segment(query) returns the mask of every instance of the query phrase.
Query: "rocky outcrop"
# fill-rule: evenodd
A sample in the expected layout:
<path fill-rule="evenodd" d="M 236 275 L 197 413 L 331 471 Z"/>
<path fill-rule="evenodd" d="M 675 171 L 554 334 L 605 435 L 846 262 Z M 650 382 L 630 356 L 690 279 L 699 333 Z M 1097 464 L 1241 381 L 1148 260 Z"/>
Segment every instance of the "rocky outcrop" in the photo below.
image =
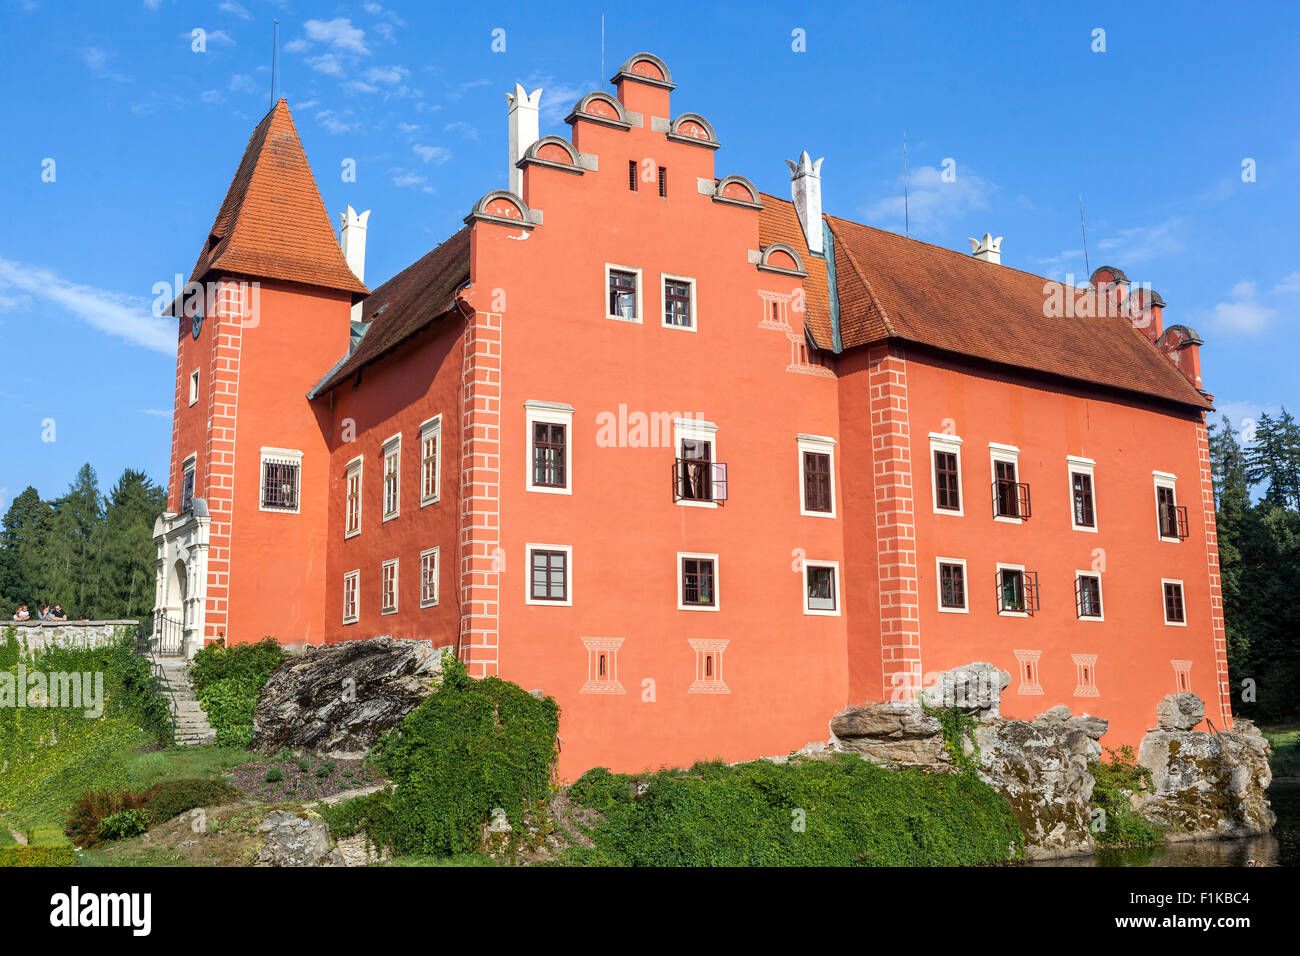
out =
<path fill-rule="evenodd" d="M 312 814 L 301 816 L 289 810 L 272 810 L 259 825 L 257 830 L 264 835 L 264 843 L 256 860 L 259 865 L 300 867 L 320 865 L 330 852 L 330 841 L 327 826 L 321 818 Z"/>
<path fill-rule="evenodd" d="M 913 703 L 889 702 L 848 709 L 831 719 L 830 729 L 840 750 L 859 754 L 879 762 L 907 765 L 946 765 L 952 762 L 945 748 L 939 721 Z"/>
<path fill-rule="evenodd" d="M 431 642 L 380 637 L 307 649 L 279 666 L 262 689 L 254 717 L 253 749 L 269 753 L 284 748 L 308 750 L 336 757 L 360 757 L 376 743 L 382 733 L 393 727 L 433 692 L 440 674 L 444 649 L 435 650 Z"/>
<path fill-rule="evenodd" d="M 1135 807 L 1141 816 L 1165 829 L 1167 840 L 1253 835 L 1268 832 L 1276 819 L 1268 804 L 1266 790 L 1272 778 L 1268 760 L 1271 746 L 1250 720 L 1236 719 L 1231 731 L 1208 733 L 1191 730 L 1203 718 L 1204 705 L 1196 694 L 1182 693 L 1166 697 L 1157 708 L 1158 727 L 1147 732 L 1138 750 L 1138 764 L 1150 771 L 1150 790 L 1134 796 Z"/>
<path fill-rule="evenodd" d="M 1010 684 L 1010 673 L 987 662 L 974 662 L 967 665 L 928 675 L 926 684 L 919 695 L 930 708 L 956 708 L 981 720 L 1000 718 L 1000 701 L 1003 690 Z"/>

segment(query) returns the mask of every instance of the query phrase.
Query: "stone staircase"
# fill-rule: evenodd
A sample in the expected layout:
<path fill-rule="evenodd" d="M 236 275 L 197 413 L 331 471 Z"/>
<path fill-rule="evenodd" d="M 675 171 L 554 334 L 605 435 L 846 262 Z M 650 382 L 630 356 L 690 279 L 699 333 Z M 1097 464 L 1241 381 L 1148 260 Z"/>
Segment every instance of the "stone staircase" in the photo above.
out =
<path fill-rule="evenodd" d="M 189 665 L 189 661 L 182 657 L 167 657 L 157 656 L 152 659 L 161 669 L 175 725 L 175 746 L 193 746 L 213 743 L 215 734 L 186 677 Z"/>

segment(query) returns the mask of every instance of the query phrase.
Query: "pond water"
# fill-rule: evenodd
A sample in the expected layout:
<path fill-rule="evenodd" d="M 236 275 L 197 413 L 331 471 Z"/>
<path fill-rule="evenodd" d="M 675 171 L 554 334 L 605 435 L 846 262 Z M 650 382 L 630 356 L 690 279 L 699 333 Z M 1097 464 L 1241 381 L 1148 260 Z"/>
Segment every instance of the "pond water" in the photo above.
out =
<path fill-rule="evenodd" d="M 1273 833 L 1264 836 L 1236 839 L 1195 841 L 1169 844 L 1154 848 L 1098 851 L 1095 857 L 1091 856 L 1040 862 L 1029 865 L 1135 867 L 1231 867 L 1246 866 L 1249 861 L 1271 866 L 1300 866 L 1300 780 L 1289 779 L 1274 782 L 1268 792 L 1269 800 L 1278 819 Z"/>

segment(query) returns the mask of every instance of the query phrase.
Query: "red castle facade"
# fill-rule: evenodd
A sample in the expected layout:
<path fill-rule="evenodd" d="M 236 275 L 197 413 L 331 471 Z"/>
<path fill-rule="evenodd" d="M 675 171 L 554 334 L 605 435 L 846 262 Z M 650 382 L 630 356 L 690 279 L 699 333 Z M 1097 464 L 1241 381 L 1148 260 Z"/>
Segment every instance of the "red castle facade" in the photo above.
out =
<path fill-rule="evenodd" d="M 669 107 L 675 84 L 661 59 L 639 53 L 613 77 L 616 93 L 593 92 L 573 106 L 570 138 L 538 135 L 538 91 L 509 96 L 510 184 L 476 202 L 458 233 L 373 291 L 362 283 L 367 215 L 347 211 L 337 240 L 284 100 L 256 128 L 191 277 L 206 294 L 180 298 L 169 511 L 158 519 L 157 628 L 165 646 L 191 654 L 207 640 L 330 643 L 387 634 L 452 647 L 474 676 L 499 675 L 560 702 L 563 776 L 600 764 L 622 770 L 783 753 L 827 736 L 827 720 L 846 705 L 908 696 L 934 672 L 981 659 L 1011 672 L 1003 713 L 1028 718 L 1058 702 L 1111 719 L 1107 744 L 1136 743 L 1166 693 L 1196 690 L 1217 727 L 1231 724 L 1212 492 L 1197 333 L 1162 321 L 1163 299 L 1105 266 L 1080 290 L 1000 265 L 1000 241 L 986 236 L 970 256 L 821 213 L 821 159 L 790 162 L 791 200 L 761 194 L 748 179 L 715 168 L 719 140 L 705 117 Z"/>

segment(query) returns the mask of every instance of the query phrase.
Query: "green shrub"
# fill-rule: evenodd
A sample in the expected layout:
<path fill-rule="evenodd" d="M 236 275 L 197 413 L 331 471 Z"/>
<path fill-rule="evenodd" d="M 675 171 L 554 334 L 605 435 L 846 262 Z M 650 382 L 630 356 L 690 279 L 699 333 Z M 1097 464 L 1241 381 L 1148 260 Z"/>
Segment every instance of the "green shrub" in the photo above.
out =
<path fill-rule="evenodd" d="M 1103 813 L 1093 826 L 1094 838 L 1098 844 L 1113 847 L 1148 847 L 1163 843 L 1163 834 L 1157 827 L 1137 815 L 1130 802 L 1129 793 L 1138 793 L 1150 787 L 1151 775 L 1149 770 L 1138 765 L 1133 747 L 1124 744 L 1118 751 L 1108 748 L 1109 761 L 1093 761 L 1088 764 L 1095 781 L 1091 802 L 1094 809 L 1100 809 Z"/>
<path fill-rule="evenodd" d="M 332 761 L 328 761 L 323 763 L 316 769 L 315 774 L 318 778 L 327 778 L 333 773 L 336 768 L 336 764 Z"/>
<path fill-rule="evenodd" d="M 759 761 L 729 767 L 720 763 L 698 764 L 689 771 L 663 771 L 647 779 L 645 793 L 625 800 L 616 784 L 629 779 L 588 772 L 569 792 L 571 798 L 606 813 L 605 820 L 589 830 L 595 848 L 568 850 L 569 862 L 610 865 L 657 866 L 738 866 L 963 865 L 1000 863 L 1023 856 L 1023 836 L 1006 800 L 971 773 L 935 774 L 916 769 L 888 770 L 851 756 L 828 761 L 814 760 L 781 764 Z"/>
<path fill-rule="evenodd" d="M 267 770 L 265 777 L 266 782 L 278 782 L 283 780 L 284 775 L 282 769 L 278 767 L 272 767 Z"/>
<path fill-rule="evenodd" d="M 75 851 L 72 846 L 26 846 L 17 845 L 0 847 L 0 868 L 7 867 L 70 867 L 76 865 Z"/>
<path fill-rule="evenodd" d="M 196 654 L 190 673 L 196 694 L 215 733 L 214 743 L 219 746 L 246 747 L 252 740 L 254 714 L 260 690 L 286 655 L 274 638 L 268 637 L 254 644 L 242 644 L 229 647 L 219 641 L 208 644 Z"/>
<path fill-rule="evenodd" d="M 83 848 L 95 846 L 104 839 L 104 828 L 107 821 L 128 811 L 142 810 L 144 803 L 143 795 L 129 791 L 112 792 L 106 791 L 87 791 L 74 804 L 63 832 L 76 844 Z"/>
<path fill-rule="evenodd" d="M 99 837 L 101 841 L 108 841 L 125 838 L 137 835 L 146 831 L 149 820 L 147 812 L 143 809 L 127 809 L 114 814 L 104 819 L 101 825 Z"/>
<path fill-rule="evenodd" d="M 393 793 L 363 805 L 369 837 L 401 853 L 450 854 L 478 848 L 480 829 L 499 807 L 518 831 L 526 808 L 546 798 L 557 751 L 558 708 L 553 699 L 535 697 L 518 686 L 494 677 L 472 680 L 461 663 L 450 657 L 443 662 L 443 684 L 379 742 L 375 750 L 376 761 L 397 787 Z"/>
<path fill-rule="evenodd" d="M 618 807 L 629 804 L 633 801 L 633 779 L 625 775 L 615 775 L 603 767 L 596 767 L 586 772 L 568 788 L 568 796 L 575 802 L 603 813 L 608 813 Z"/>
<path fill-rule="evenodd" d="M 182 779 L 156 783 L 144 793 L 144 803 L 149 815 L 150 825 L 162 823 L 195 808 L 225 805 L 243 799 L 242 792 L 219 780 L 205 779 Z"/>

